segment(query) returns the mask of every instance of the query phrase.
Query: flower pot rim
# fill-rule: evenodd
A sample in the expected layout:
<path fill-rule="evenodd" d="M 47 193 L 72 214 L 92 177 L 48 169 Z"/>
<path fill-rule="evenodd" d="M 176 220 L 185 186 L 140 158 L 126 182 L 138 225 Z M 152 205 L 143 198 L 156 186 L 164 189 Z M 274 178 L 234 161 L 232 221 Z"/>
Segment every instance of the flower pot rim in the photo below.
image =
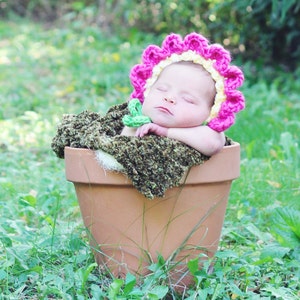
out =
<path fill-rule="evenodd" d="M 80 148 L 65 147 L 65 163 L 66 177 L 68 181 L 79 183 L 113 185 L 122 185 L 127 186 L 132 184 L 130 179 L 125 174 L 115 171 L 105 170 L 96 160 L 95 151 L 90 149 Z M 226 146 L 220 151 L 202 164 L 190 168 L 187 172 L 187 177 L 182 179 L 182 183 L 187 184 L 194 184 L 215 182 L 228 181 L 238 178 L 240 174 L 240 144 L 234 141 L 232 145 Z"/>

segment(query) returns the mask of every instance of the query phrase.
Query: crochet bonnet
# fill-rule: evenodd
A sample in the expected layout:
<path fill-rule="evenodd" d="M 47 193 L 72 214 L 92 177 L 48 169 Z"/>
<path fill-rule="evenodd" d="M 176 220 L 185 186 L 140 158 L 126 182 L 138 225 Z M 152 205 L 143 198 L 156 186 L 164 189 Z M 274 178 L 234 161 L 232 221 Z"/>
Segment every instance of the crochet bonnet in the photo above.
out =
<path fill-rule="evenodd" d="M 206 122 L 209 127 L 219 132 L 226 130 L 235 122 L 235 114 L 244 108 L 245 104 L 245 100 L 243 95 L 237 88 L 241 86 L 244 80 L 243 72 L 236 66 L 230 65 L 231 59 L 230 53 L 218 44 L 209 44 L 208 40 L 200 34 L 194 33 L 190 33 L 183 38 L 177 34 L 170 34 L 164 40 L 161 47 L 154 45 L 149 45 L 144 51 L 142 55 L 142 62 L 136 65 L 131 69 L 130 76 L 131 83 L 134 89 L 131 95 L 131 99 L 136 98 L 142 103 L 153 85 L 164 68 L 173 63 L 183 61 L 190 61 L 194 63 L 199 64 L 211 75 L 215 83 L 216 94 L 210 114 Z"/>

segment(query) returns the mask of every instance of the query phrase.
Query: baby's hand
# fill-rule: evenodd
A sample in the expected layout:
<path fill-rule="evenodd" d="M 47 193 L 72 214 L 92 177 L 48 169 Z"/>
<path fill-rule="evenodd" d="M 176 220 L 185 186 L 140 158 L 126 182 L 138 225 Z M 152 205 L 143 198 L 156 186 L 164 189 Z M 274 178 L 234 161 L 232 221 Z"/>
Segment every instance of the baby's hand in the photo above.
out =
<path fill-rule="evenodd" d="M 160 136 L 164 136 L 166 137 L 168 133 L 168 128 L 163 127 L 153 123 L 147 123 L 137 128 L 136 133 L 135 135 L 138 137 L 142 137 L 150 133 L 156 134 L 156 135 Z"/>

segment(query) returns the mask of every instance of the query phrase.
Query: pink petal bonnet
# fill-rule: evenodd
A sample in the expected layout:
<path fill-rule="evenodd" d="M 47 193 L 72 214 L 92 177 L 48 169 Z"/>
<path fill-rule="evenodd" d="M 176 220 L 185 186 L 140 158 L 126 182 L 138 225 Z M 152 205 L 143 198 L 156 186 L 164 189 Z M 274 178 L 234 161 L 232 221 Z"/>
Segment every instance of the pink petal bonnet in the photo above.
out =
<path fill-rule="evenodd" d="M 180 61 L 192 61 L 201 65 L 211 74 L 215 82 L 216 94 L 214 104 L 211 110 L 211 113 L 207 121 L 207 125 L 211 128 L 219 132 L 224 131 L 234 124 L 235 120 L 235 114 L 245 108 L 245 100 L 243 95 L 237 88 L 241 86 L 244 80 L 244 76 L 241 70 L 234 65 L 230 65 L 231 59 L 230 52 L 218 44 L 210 44 L 206 38 L 197 33 L 190 33 L 183 38 L 177 34 L 170 34 L 164 40 L 161 47 L 154 45 L 149 45 L 144 51 L 142 55 L 142 62 L 136 65 L 131 69 L 130 76 L 131 83 L 134 89 L 131 94 L 131 98 L 137 98 L 142 104 L 145 96 L 163 69 L 172 63 Z"/>

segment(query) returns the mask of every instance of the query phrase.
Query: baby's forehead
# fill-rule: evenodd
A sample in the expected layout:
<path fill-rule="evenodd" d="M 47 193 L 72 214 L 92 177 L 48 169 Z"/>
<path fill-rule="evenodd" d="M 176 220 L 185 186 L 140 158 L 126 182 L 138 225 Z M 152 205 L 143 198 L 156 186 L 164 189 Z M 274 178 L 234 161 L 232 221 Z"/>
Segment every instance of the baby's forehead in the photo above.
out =
<path fill-rule="evenodd" d="M 203 92 L 207 93 L 207 97 L 213 101 L 215 96 L 216 91 L 215 86 L 215 82 L 209 72 L 205 70 L 203 66 L 199 64 L 194 63 L 190 61 L 179 61 L 181 62 L 176 62 L 169 65 L 164 68 L 161 72 L 153 86 L 161 85 L 168 85 L 172 82 L 177 82 L 183 77 L 180 77 L 181 73 L 185 74 L 190 70 L 194 71 L 195 70 L 198 72 L 192 72 L 191 77 L 188 77 L 188 82 L 184 79 L 180 82 L 188 86 L 181 86 L 184 88 L 192 89 L 197 92 L 203 93 Z"/>
<path fill-rule="evenodd" d="M 176 62 L 169 65 L 164 68 L 161 72 L 159 77 L 163 74 L 169 73 L 167 74 L 169 74 L 174 70 L 178 69 L 187 71 L 190 70 L 194 70 L 192 69 L 199 71 L 199 75 L 204 76 L 204 75 L 209 77 L 212 78 L 210 73 L 201 65 L 190 61 L 179 61 L 181 62 Z"/>

